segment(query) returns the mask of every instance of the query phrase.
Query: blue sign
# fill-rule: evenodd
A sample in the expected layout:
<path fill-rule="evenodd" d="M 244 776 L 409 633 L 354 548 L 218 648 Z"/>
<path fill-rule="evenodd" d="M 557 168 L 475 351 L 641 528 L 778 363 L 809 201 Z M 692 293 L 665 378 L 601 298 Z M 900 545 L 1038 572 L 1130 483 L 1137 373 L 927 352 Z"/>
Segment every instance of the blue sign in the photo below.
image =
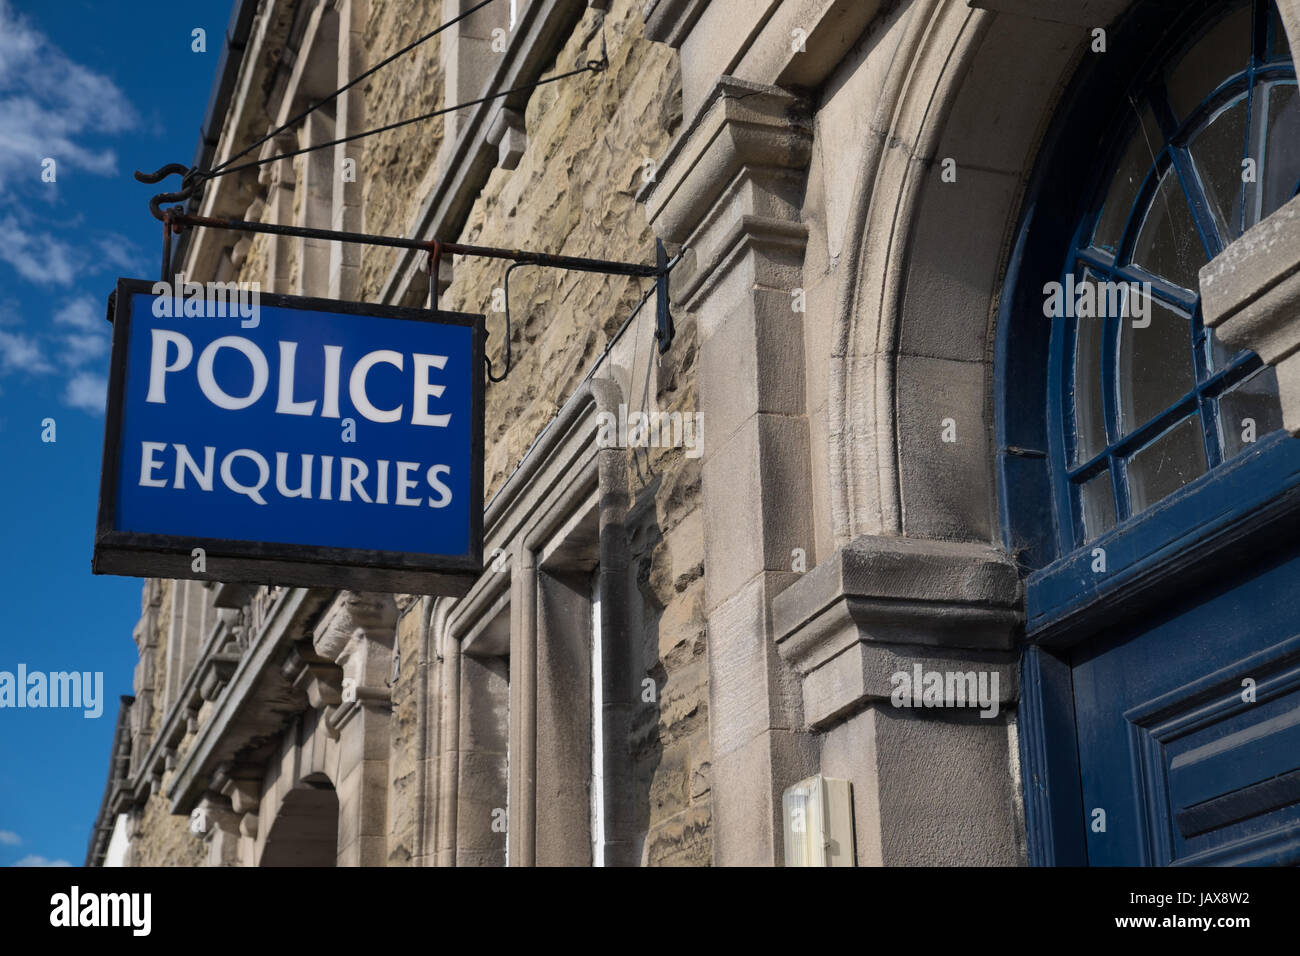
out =
<path fill-rule="evenodd" d="M 173 284 L 120 279 L 115 293 L 113 347 L 99 520 L 93 570 L 101 573 L 447 594 L 462 594 L 482 567 L 483 325 L 479 316 L 264 294 L 221 283 L 186 283 L 178 276 Z"/>

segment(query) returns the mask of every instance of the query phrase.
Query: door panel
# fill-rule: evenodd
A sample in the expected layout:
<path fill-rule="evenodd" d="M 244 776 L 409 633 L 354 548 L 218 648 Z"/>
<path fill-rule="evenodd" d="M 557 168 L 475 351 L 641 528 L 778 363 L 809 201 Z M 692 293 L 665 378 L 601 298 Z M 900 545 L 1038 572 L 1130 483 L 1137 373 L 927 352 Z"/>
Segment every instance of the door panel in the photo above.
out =
<path fill-rule="evenodd" d="M 1227 569 L 1217 585 L 1199 587 L 1156 614 L 1092 638 L 1076 648 L 1071 660 L 1088 856 L 1092 865 L 1282 864 L 1300 862 L 1300 614 L 1295 610 L 1300 588 L 1300 548 Z M 1105 830 L 1099 829 L 1098 809 L 1105 812 Z"/>

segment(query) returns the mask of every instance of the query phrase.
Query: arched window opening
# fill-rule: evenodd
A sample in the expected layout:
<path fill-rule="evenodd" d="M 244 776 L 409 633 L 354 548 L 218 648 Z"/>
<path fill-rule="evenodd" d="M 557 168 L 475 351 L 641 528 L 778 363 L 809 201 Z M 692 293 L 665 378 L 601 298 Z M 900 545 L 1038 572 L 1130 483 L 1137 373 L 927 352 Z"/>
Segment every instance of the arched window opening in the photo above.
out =
<path fill-rule="evenodd" d="M 1202 22 L 1173 54 L 1140 74 L 1112 128 L 1100 176 L 1080 212 L 1057 285 L 1046 288 L 1045 312 L 1053 317 L 1048 436 L 1056 438 L 1052 466 L 1060 554 L 1095 540 L 1282 428 L 1275 373 L 1250 352 L 1232 353 L 1202 326 L 1198 288 L 1198 271 L 1232 241 L 1292 197 L 1300 183 L 1300 98 L 1286 35 L 1271 1 L 1247 0 Z"/>

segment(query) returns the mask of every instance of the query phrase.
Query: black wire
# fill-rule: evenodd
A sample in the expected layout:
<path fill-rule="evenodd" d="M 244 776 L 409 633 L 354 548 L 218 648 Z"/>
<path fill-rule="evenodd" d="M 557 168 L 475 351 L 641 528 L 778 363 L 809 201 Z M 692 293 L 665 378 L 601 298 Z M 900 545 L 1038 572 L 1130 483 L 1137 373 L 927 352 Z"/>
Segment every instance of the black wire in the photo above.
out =
<path fill-rule="evenodd" d="M 604 61 L 592 61 L 583 66 L 568 72 L 452 106 L 330 141 L 234 166 L 223 166 L 211 171 L 197 173 L 201 178 L 210 179 L 248 169 L 255 168 L 268 163 L 345 143 L 419 122 L 518 92 L 529 90 L 586 72 L 601 72 L 605 67 Z"/>
<path fill-rule="evenodd" d="M 382 68 L 439 33 L 483 8 L 495 0 L 483 0 L 470 9 L 440 25 L 436 28 L 352 79 L 346 84 L 281 125 L 205 174 L 206 178 L 211 178 L 233 162 L 292 126 L 320 107 L 333 100 L 346 91 Z"/>

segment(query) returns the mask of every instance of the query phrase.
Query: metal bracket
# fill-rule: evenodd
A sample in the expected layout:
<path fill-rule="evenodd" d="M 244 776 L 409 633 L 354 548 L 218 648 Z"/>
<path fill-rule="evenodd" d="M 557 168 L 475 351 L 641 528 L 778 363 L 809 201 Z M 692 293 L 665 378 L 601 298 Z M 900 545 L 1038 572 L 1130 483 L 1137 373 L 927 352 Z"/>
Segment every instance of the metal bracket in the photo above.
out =
<path fill-rule="evenodd" d="M 669 274 L 681 255 L 670 259 L 662 241 L 656 239 L 656 260 L 654 265 L 444 242 L 436 239 L 425 240 L 193 215 L 186 214 L 184 204 L 163 208 L 162 203 L 183 203 L 193 197 L 202 184 L 202 172 L 173 162 L 152 173 L 134 172 L 137 181 L 153 184 L 171 175 L 182 175 L 181 191 L 154 195 L 149 202 L 150 211 L 164 226 L 161 279 L 167 282 L 171 277 L 171 237 L 186 227 L 207 228 L 419 250 L 428 253 L 431 286 L 435 303 L 437 298 L 437 267 L 442 255 L 456 255 L 507 260 L 517 266 L 526 264 L 577 271 L 654 279 L 657 299 L 655 336 L 661 356 L 669 350 L 675 334 L 669 303 Z"/>

